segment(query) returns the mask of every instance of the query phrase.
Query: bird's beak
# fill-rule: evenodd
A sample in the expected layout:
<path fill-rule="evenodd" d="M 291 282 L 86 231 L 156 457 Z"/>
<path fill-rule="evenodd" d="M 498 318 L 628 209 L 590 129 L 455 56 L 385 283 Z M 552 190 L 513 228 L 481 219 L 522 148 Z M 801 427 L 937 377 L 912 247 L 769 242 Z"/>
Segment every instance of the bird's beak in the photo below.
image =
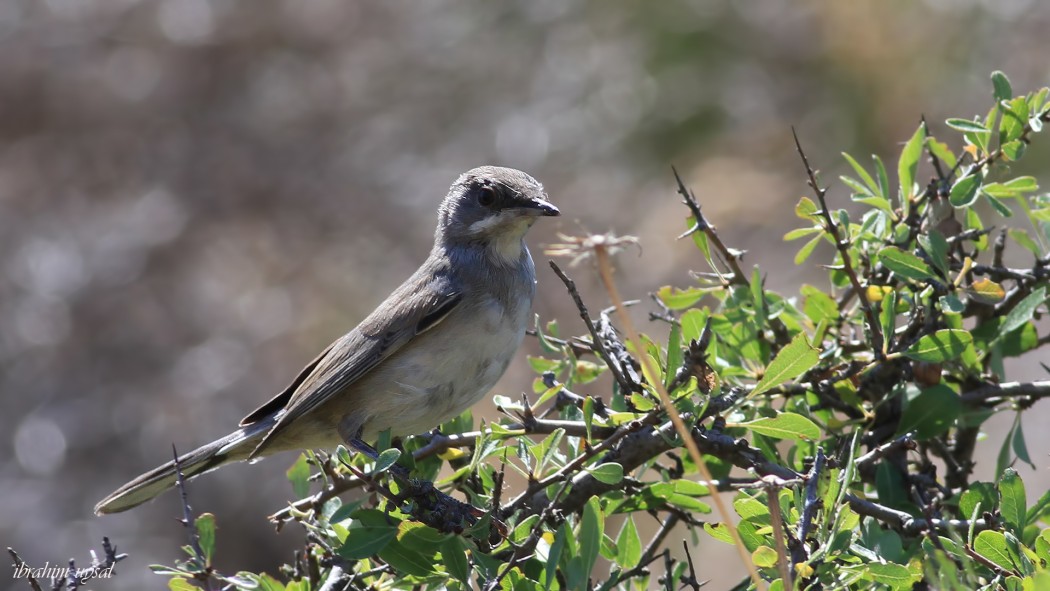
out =
<path fill-rule="evenodd" d="M 552 204 L 542 199 L 532 199 L 523 207 L 527 210 L 535 215 L 542 216 L 560 216 L 560 210 Z"/>

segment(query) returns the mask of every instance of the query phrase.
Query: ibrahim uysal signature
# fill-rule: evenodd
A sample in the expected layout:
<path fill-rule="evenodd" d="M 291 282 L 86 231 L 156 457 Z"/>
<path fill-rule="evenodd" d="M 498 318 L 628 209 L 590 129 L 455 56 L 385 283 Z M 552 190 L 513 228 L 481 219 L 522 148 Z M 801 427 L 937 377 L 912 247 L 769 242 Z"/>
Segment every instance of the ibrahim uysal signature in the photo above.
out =
<path fill-rule="evenodd" d="M 27 579 L 31 577 L 38 580 L 43 580 L 59 578 L 68 579 L 71 574 L 75 574 L 78 580 L 82 582 L 95 578 L 112 578 L 115 563 L 107 567 L 95 566 L 71 569 L 67 566 L 51 565 L 49 561 L 38 567 L 31 566 L 24 561 L 12 564 L 13 571 L 12 578 L 17 579 Z"/>

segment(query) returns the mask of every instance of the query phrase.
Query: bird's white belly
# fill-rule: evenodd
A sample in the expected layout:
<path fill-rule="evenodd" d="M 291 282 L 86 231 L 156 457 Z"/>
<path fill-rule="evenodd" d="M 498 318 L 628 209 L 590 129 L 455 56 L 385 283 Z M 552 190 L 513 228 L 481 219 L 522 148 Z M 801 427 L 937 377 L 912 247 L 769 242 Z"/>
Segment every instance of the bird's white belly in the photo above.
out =
<path fill-rule="evenodd" d="M 529 305 L 518 306 L 510 316 L 501 304 L 491 299 L 481 308 L 458 310 L 383 364 L 382 373 L 385 378 L 381 397 L 373 399 L 363 435 L 367 441 L 388 428 L 396 435 L 418 434 L 428 431 L 457 416 L 484 396 L 502 376 L 522 341 L 528 316 Z"/>

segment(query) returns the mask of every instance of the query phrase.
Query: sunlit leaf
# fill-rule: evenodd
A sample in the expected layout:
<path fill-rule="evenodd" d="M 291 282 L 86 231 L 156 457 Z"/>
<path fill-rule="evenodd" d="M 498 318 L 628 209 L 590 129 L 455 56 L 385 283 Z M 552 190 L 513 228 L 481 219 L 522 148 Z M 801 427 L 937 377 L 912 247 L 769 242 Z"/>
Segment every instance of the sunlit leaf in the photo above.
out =
<path fill-rule="evenodd" d="M 819 351 L 810 345 L 805 334 L 800 332 L 793 339 L 789 344 L 779 351 L 766 369 L 765 373 L 749 396 L 754 396 L 797 377 L 817 364 L 819 360 Z"/>
<path fill-rule="evenodd" d="M 963 351 L 973 340 L 971 335 L 967 330 L 953 329 L 943 329 L 921 338 L 905 351 L 904 355 L 914 360 L 939 363 L 952 360 L 959 356 Z"/>
<path fill-rule="evenodd" d="M 199 545 L 204 555 L 205 563 L 210 566 L 214 553 L 216 541 L 216 519 L 214 515 L 210 513 L 203 513 L 193 522 L 197 533 Z"/>
<path fill-rule="evenodd" d="M 820 436 L 820 430 L 818 426 L 806 417 L 793 413 L 781 413 L 775 417 L 758 419 L 739 424 L 759 434 L 779 439 L 791 439 L 816 441 Z"/>
<path fill-rule="evenodd" d="M 709 290 L 701 288 L 694 288 L 680 289 L 670 286 L 664 286 L 659 289 L 656 294 L 659 299 L 671 310 L 679 310 L 691 307 L 701 299 Z"/>
<path fill-rule="evenodd" d="M 891 271 L 903 278 L 915 280 L 922 280 L 935 279 L 936 277 L 931 268 L 923 261 L 913 254 L 904 251 L 894 246 L 882 248 L 878 255 L 879 261 Z"/>
<path fill-rule="evenodd" d="M 1001 329 L 1003 334 L 1009 333 L 1030 321 L 1034 315 L 1035 311 L 1042 303 L 1046 301 L 1046 287 L 1044 286 L 1034 291 L 1019 302 L 1006 316 Z"/>
<path fill-rule="evenodd" d="M 922 152 L 925 135 L 925 124 L 919 126 L 919 127 L 905 145 L 901 153 L 898 163 L 898 174 L 902 199 L 910 202 L 914 195 L 914 181 L 917 168 Z"/>
<path fill-rule="evenodd" d="M 991 74 L 991 78 L 993 85 L 993 94 L 996 101 L 1008 100 L 1013 97 L 1013 91 L 1009 80 L 1003 71 L 996 70 Z"/>
<path fill-rule="evenodd" d="M 962 131 L 981 132 L 985 132 L 989 131 L 986 127 L 979 122 L 956 118 L 948 118 L 946 124 L 951 128 Z"/>
<path fill-rule="evenodd" d="M 1021 537 L 1026 523 L 1026 512 L 1027 504 L 1024 484 L 1016 471 L 1008 467 L 1004 472 L 998 483 L 1000 515 L 1016 536 Z"/>
<path fill-rule="evenodd" d="M 587 468 L 587 472 L 597 480 L 605 484 L 614 485 L 620 483 L 624 477 L 624 470 L 622 464 L 612 462 L 597 465 L 593 467 Z"/>
<path fill-rule="evenodd" d="M 977 197 L 982 178 L 981 174 L 975 173 L 961 178 L 953 184 L 950 191 L 949 200 L 952 205 L 957 208 L 969 207 L 975 202 Z"/>
<path fill-rule="evenodd" d="M 307 460 L 306 454 L 300 454 L 296 461 L 286 472 L 286 476 L 291 484 L 294 493 L 297 498 L 305 498 L 309 493 L 309 479 L 311 474 L 309 464 Z"/>
<path fill-rule="evenodd" d="M 1005 289 L 998 283 L 987 278 L 982 278 L 973 282 L 966 290 L 969 296 L 983 303 L 990 304 L 995 304 L 1003 300 L 1006 294 Z"/>

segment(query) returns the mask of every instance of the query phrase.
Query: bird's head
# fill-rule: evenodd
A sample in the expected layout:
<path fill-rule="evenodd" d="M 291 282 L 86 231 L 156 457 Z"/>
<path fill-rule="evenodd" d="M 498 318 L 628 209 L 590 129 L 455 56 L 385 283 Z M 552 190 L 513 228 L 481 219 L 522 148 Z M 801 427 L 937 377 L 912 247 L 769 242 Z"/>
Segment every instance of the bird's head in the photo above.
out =
<path fill-rule="evenodd" d="M 441 245 L 471 244 L 486 247 L 491 257 L 506 263 L 516 262 L 520 258 L 522 250 L 521 241 L 525 234 L 538 217 L 560 215 L 558 208 L 551 204 L 541 184 L 528 174 L 514 169 L 490 166 L 484 166 L 468 171 L 459 177 L 440 206 L 436 242 Z"/>

